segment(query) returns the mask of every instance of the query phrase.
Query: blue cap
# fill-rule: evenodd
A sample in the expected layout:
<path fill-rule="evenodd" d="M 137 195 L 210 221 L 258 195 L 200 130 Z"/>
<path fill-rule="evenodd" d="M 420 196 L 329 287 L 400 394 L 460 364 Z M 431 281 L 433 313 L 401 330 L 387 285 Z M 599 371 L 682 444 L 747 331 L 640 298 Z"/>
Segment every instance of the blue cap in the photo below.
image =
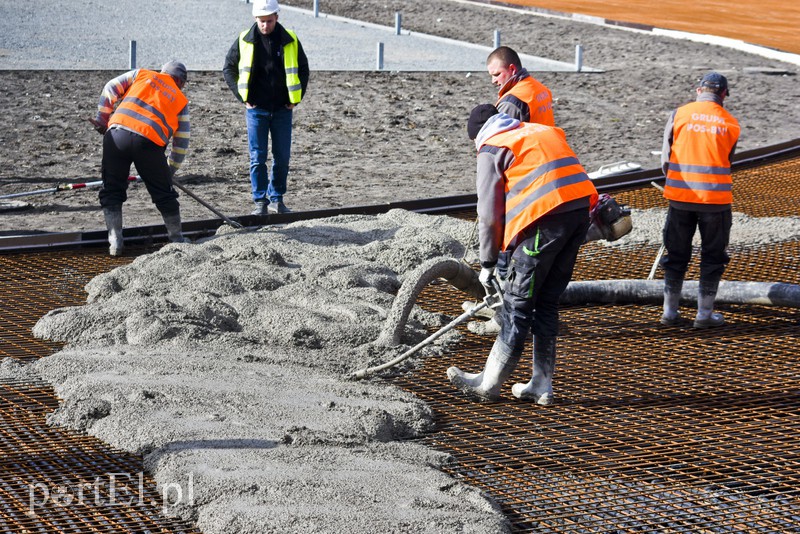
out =
<path fill-rule="evenodd" d="M 728 91 L 728 82 L 726 77 L 716 72 L 711 72 L 705 75 L 704 75 L 700 82 L 699 87 L 703 88 L 703 87 L 711 89 L 718 94 L 722 93 L 724 91 Z"/>

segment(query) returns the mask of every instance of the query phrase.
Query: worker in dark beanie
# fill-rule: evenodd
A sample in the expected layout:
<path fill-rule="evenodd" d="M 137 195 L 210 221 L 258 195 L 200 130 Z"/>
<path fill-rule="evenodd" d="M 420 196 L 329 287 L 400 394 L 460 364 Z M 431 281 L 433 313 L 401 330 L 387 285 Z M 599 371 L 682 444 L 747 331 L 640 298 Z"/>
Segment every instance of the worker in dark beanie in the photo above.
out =
<path fill-rule="evenodd" d="M 727 249 L 732 222 L 732 199 L 731 160 L 741 131 L 738 122 L 723 106 L 724 99 L 730 94 L 727 77 L 711 71 L 701 79 L 696 90 L 696 101 L 680 107 L 671 113 L 665 126 L 662 154 L 662 169 L 666 177 L 664 196 L 670 202 L 663 234 L 665 254 L 660 263 L 664 271 L 664 294 L 662 324 L 673 325 L 680 322 L 679 305 L 683 282 L 692 254 L 692 241 L 698 227 L 701 239 L 700 271 L 697 300 L 697 311 L 693 326 L 700 329 L 722 326 L 725 317 L 713 311 L 718 286 L 729 259 Z"/>
<path fill-rule="evenodd" d="M 187 81 L 187 69 L 182 62 L 170 61 L 163 65 L 160 72 L 143 69 L 132 70 L 109 81 L 103 89 L 95 118 L 89 120 L 97 131 L 104 135 L 101 171 L 103 184 L 98 196 L 108 230 L 109 252 L 112 256 L 122 255 L 124 248 L 122 230 L 122 205 L 127 199 L 127 190 L 131 164 L 135 166 L 164 222 L 171 242 L 183 242 L 178 194 L 173 187 L 172 177 L 181 165 L 187 152 L 190 138 L 190 128 L 188 100 L 182 91 Z M 165 156 L 166 145 L 172 141 L 169 156 Z"/>
<path fill-rule="evenodd" d="M 447 375 L 452 383 L 470 397 L 483 401 L 498 400 L 502 386 L 517 366 L 529 333 L 533 330 L 533 372 L 530 382 L 515 384 L 511 390 L 515 397 L 544 405 L 553 403 L 552 378 L 555 366 L 556 338 L 558 331 L 558 300 L 570 281 L 579 248 L 584 242 L 590 223 L 590 209 L 598 200 L 597 192 L 559 128 L 536 123 L 525 123 L 501 113 L 493 105 L 483 104 L 472 109 L 467 124 L 467 134 L 475 143 L 477 151 L 477 193 L 478 197 L 480 280 L 489 295 L 502 285 L 502 306 L 496 315 L 500 330 L 482 372 L 476 374 L 466 373 L 455 367 L 448 368 Z M 510 258 L 507 275 L 499 281 L 495 272 L 500 252 L 507 253 Z"/>

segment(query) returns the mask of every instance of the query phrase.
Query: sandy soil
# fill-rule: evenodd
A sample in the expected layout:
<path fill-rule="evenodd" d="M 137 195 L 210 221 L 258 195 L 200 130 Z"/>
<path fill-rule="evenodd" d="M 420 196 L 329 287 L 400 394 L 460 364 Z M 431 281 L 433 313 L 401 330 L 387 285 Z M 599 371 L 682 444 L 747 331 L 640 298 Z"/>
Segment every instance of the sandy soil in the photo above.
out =
<path fill-rule="evenodd" d="M 528 54 L 572 62 L 575 44 L 583 44 L 586 64 L 604 69 L 603 74 L 543 73 L 535 74 L 555 92 L 557 120 L 589 172 L 614 161 L 629 160 L 648 168 L 657 167 L 663 126 L 670 109 L 693 99 L 693 83 L 711 67 L 728 75 L 733 95 L 725 104 L 742 122 L 741 151 L 800 137 L 800 86 L 792 66 L 724 48 L 552 18 L 511 12 L 445 0 L 400 2 L 332 0 L 323 3 L 322 11 L 392 26 L 395 12 L 402 12 L 405 29 L 483 43 L 499 28 L 504 43 Z M 472 193 L 474 181 L 474 149 L 465 136 L 465 119 L 474 104 L 493 100 L 496 94 L 485 72 L 382 73 L 313 72 L 309 93 L 295 114 L 294 148 L 286 204 L 295 211 Z M 93 114 L 102 85 L 118 72 L 72 71 L 0 71 L 0 194 L 48 189 L 62 183 L 98 181 L 101 139 L 85 119 Z M 246 215 L 251 209 L 243 112 L 225 85 L 220 72 L 193 72 L 187 92 L 192 106 L 192 142 L 187 160 L 178 176 L 179 182 L 227 216 Z M 7 235 L 35 231 L 97 230 L 104 227 L 94 190 L 78 190 L 20 198 L 33 206 L 25 211 L 0 211 L 0 231 Z M 124 212 L 126 227 L 162 223 L 142 185 L 133 185 Z M 205 208 L 183 194 L 181 202 L 185 221 L 216 218 Z M 285 4 L 311 9 L 311 1 L 288 0 Z M 790 74 L 764 74 L 766 68 L 782 70 Z"/>

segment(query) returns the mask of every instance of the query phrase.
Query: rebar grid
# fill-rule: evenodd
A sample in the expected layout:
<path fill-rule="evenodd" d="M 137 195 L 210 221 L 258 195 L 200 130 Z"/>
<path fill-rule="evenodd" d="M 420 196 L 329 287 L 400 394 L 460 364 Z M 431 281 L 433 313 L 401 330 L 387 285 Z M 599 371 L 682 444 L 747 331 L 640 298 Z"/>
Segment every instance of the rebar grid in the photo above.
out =
<path fill-rule="evenodd" d="M 798 310 L 755 306 L 720 305 L 729 324 L 715 331 L 695 331 L 688 322 L 673 328 L 658 325 L 659 306 L 609 305 L 565 308 L 562 313 L 555 381 L 557 405 L 544 408 L 515 400 L 506 387 L 500 403 L 484 405 L 467 400 L 447 383 L 445 369 L 453 364 L 471 371 L 481 368 L 493 340 L 477 336 L 460 327 L 462 341 L 443 357 L 428 359 L 416 370 L 393 381 L 432 405 L 437 417 L 438 429 L 423 441 L 457 459 L 448 472 L 485 490 L 499 502 L 516 532 L 771 532 L 797 532 L 800 524 L 799 364 L 796 360 Z M 45 418 L 59 402 L 50 386 L 5 380 L 0 385 L 0 443 L 4 452 L 0 482 L 0 527 L 9 532 L 192 532 L 191 527 L 161 515 L 155 483 L 144 476 L 144 488 L 128 506 L 108 503 L 108 473 L 128 474 L 121 482 L 137 488 L 142 459 L 110 447 L 93 438 L 49 426 Z M 0 292 L 4 309 L 0 321 L 0 358 L 29 362 L 57 351 L 61 345 L 32 338 L 30 329 L 49 309 L 85 303 L 84 284 L 96 275 L 132 261 L 134 257 L 110 258 L 100 248 L 74 251 L 0 255 Z M 736 211 L 759 215 L 797 215 L 799 159 L 736 173 Z M 800 283 L 796 267 L 800 254 L 800 241 L 733 249 L 725 280 Z M 659 247 L 652 244 L 611 248 L 590 243 L 583 248 L 574 279 L 646 278 Z M 30 510 L 31 488 L 41 483 L 51 491 L 93 490 L 100 476 L 99 503 L 95 506 L 55 503 Z M 444 284 L 432 284 L 417 302 L 425 308 L 458 316 L 464 295 Z M 638 209 L 667 206 L 657 188 L 615 193 L 617 199 Z M 529 379 L 529 364 L 521 364 L 508 384 Z M 697 278 L 696 255 L 687 277 Z"/>

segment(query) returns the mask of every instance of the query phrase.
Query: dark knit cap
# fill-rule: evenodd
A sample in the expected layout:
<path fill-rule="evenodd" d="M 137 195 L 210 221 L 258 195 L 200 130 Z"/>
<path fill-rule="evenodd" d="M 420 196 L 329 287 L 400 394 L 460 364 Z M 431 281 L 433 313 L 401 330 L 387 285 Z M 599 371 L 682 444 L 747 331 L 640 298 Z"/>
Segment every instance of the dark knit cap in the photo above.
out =
<path fill-rule="evenodd" d="M 477 106 L 471 111 L 467 126 L 467 131 L 469 139 L 474 140 L 477 136 L 480 130 L 489 118 L 499 113 L 496 107 L 490 104 L 482 104 Z"/>
<path fill-rule="evenodd" d="M 728 82 L 726 77 L 716 72 L 711 72 L 705 75 L 704 75 L 700 82 L 699 87 L 703 88 L 703 87 L 711 89 L 718 94 L 728 90 Z"/>
<path fill-rule="evenodd" d="M 187 70 L 184 64 L 180 62 L 172 60 L 164 64 L 161 70 L 162 73 L 168 74 L 185 82 L 187 81 Z"/>

